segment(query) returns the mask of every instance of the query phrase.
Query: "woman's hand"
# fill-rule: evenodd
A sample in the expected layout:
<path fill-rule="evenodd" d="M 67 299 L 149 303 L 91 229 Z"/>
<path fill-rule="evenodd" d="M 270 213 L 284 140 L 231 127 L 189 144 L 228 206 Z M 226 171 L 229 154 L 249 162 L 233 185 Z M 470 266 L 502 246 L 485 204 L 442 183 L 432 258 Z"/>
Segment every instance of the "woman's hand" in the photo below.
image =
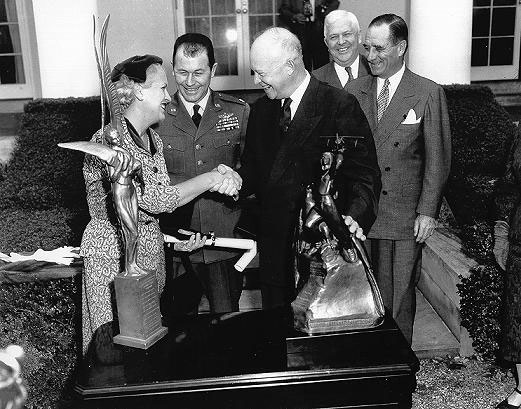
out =
<path fill-rule="evenodd" d="M 210 191 L 216 191 L 219 193 L 224 194 L 230 196 L 234 196 L 238 195 L 238 191 L 242 188 L 242 179 L 239 174 L 232 169 L 228 165 L 221 164 L 212 171 L 217 173 L 216 182 L 213 187 L 210 188 Z"/>
<path fill-rule="evenodd" d="M 174 250 L 179 251 L 184 251 L 191 252 L 199 249 L 203 247 L 207 239 L 205 235 L 201 237 L 200 233 L 193 234 L 195 233 L 183 229 L 179 229 L 178 232 L 185 235 L 190 235 L 189 239 L 174 243 Z"/>

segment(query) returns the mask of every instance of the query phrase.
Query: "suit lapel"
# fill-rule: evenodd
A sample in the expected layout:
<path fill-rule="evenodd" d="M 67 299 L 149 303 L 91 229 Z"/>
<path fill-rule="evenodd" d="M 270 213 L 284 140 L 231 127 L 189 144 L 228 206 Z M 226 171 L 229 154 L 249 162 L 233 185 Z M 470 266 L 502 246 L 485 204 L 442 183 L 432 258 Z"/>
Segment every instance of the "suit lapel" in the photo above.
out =
<path fill-rule="evenodd" d="M 363 111 L 366 115 L 368 121 L 372 132 L 375 137 L 377 126 L 376 114 L 377 110 L 376 105 L 376 94 L 377 82 L 376 77 L 370 76 L 366 76 L 363 80 L 359 90 L 359 102 L 361 107 Z"/>
<path fill-rule="evenodd" d="M 194 123 L 190 115 L 181 101 L 177 91 L 167 109 L 168 114 L 172 115 L 174 119 L 172 121 L 173 126 L 179 129 L 184 132 L 188 132 L 193 135 L 196 133 L 197 128 Z"/>
<path fill-rule="evenodd" d="M 277 153 L 272 167 L 268 184 L 274 183 L 281 177 L 288 166 L 293 165 L 288 159 L 289 153 L 297 146 L 303 145 L 313 133 L 313 131 L 320 121 L 323 116 L 316 113 L 316 103 L 317 99 L 316 95 L 318 90 L 319 81 L 312 76 L 310 82 L 304 94 L 290 125 L 287 133 L 282 141 L 279 149 Z"/>
<path fill-rule="evenodd" d="M 392 132 L 405 118 L 409 110 L 415 106 L 420 98 L 416 94 L 413 84 L 410 77 L 410 71 L 406 69 L 398 86 L 377 127 L 376 147 L 381 146 L 390 136 Z"/>
<path fill-rule="evenodd" d="M 329 62 L 327 68 L 327 74 L 326 78 L 327 78 L 326 82 L 331 85 L 337 88 L 343 88 L 341 84 L 340 80 L 336 72 L 333 62 Z"/>

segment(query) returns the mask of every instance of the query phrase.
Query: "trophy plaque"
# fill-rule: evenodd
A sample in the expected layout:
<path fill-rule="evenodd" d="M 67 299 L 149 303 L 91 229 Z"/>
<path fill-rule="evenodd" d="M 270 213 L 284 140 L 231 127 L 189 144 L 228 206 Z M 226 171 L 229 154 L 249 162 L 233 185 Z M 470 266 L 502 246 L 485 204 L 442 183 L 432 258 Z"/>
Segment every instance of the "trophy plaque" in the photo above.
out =
<path fill-rule="evenodd" d="M 154 272 L 150 272 L 146 275 L 134 276 L 117 275 L 114 280 L 120 333 L 114 337 L 114 343 L 137 348 L 146 349 L 151 346 L 160 339 L 167 333 L 167 329 L 161 325 L 161 316 L 159 306 L 159 298 L 157 288 L 157 280 Z"/>

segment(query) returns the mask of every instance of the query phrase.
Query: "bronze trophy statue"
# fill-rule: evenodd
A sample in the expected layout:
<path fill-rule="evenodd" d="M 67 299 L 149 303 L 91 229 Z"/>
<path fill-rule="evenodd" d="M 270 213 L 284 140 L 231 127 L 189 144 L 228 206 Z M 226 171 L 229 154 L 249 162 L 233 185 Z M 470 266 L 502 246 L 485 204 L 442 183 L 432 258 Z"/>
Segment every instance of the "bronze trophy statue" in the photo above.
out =
<path fill-rule="evenodd" d="M 333 149 L 323 154 L 321 162 L 323 173 L 317 185 L 308 187 L 302 219 L 298 245 L 298 256 L 301 261 L 298 268 L 301 276 L 305 276 L 301 270 L 308 270 L 309 276 L 292 304 L 295 328 L 310 334 L 328 333 L 346 330 L 367 328 L 377 326 L 383 321 L 384 306 L 364 248 L 356 237 L 351 234 L 337 211 L 333 198 L 335 193 L 334 181 L 335 175 L 342 163 L 345 137 L 336 137 Z"/>
<path fill-rule="evenodd" d="M 161 325 L 161 319 L 156 272 L 145 270 L 137 264 L 138 224 L 138 202 L 136 189 L 143 189 L 143 184 L 141 163 L 121 147 L 120 137 L 123 133 L 123 114 L 114 85 L 111 80 L 111 72 L 106 45 L 106 39 L 109 15 L 103 23 L 100 38 L 99 54 L 95 44 L 94 48 L 101 83 L 102 129 L 105 124 L 104 102 L 109 107 L 110 123 L 105 129 L 103 135 L 103 144 L 87 141 L 63 143 L 57 144 L 61 147 L 81 151 L 96 156 L 107 164 L 110 178 L 114 205 L 123 237 L 124 251 L 124 270 L 114 278 L 120 333 L 114 337 L 114 343 L 145 349 L 151 346 L 167 333 L 167 329 Z M 94 29 L 94 43 L 96 42 Z"/>

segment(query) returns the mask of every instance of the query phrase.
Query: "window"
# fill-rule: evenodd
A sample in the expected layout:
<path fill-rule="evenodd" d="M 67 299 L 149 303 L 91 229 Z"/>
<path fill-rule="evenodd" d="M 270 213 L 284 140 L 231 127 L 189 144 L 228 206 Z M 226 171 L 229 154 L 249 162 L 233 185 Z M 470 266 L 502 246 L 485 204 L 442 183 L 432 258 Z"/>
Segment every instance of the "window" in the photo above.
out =
<path fill-rule="evenodd" d="M 280 0 L 176 0 L 178 36 L 187 32 L 200 32 L 212 39 L 218 64 L 216 75 L 212 81 L 212 88 L 218 90 L 243 89 L 255 88 L 249 66 L 249 48 L 257 33 L 268 27 L 277 25 Z"/>
<path fill-rule="evenodd" d="M 472 80 L 490 80 L 513 79 L 519 77 L 520 15 L 517 0 L 474 0 L 473 7 L 471 64 L 472 68 Z"/>

